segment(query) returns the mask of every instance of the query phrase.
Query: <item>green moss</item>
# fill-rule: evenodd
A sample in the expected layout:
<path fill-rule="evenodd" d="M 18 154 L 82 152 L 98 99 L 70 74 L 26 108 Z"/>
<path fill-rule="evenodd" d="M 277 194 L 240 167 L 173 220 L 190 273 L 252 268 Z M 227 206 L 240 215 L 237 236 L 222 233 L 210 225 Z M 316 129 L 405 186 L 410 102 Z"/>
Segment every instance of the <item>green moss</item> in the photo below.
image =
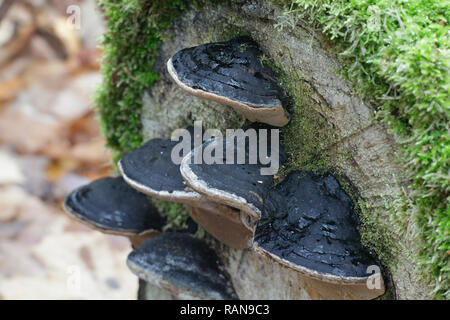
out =
<path fill-rule="evenodd" d="M 321 111 L 322 105 L 313 98 L 317 95 L 312 87 L 299 75 L 292 62 L 287 70 L 283 70 L 276 60 L 265 55 L 260 57 L 262 63 L 271 68 L 278 76 L 280 82 L 280 86 L 284 89 L 287 97 L 287 103 L 290 116 L 290 120 L 288 124 L 281 128 L 281 136 L 282 142 L 289 157 L 287 163 L 279 170 L 280 182 L 291 170 L 298 170 L 311 171 L 317 173 L 321 173 L 325 171 L 333 171 L 333 163 L 346 156 L 334 146 L 337 141 L 337 137 L 331 123 L 328 121 Z"/>
<path fill-rule="evenodd" d="M 397 262 L 398 251 L 400 250 L 398 243 L 395 239 L 397 238 L 390 229 L 385 226 L 381 225 L 378 218 L 379 210 L 368 210 L 365 203 L 362 199 L 359 199 L 355 205 L 361 220 L 361 227 L 360 231 L 363 245 L 375 251 L 381 263 L 386 266 L 391 270 L 395 270 Z"/>
<path fill-rule="evenodd" d="M 152 203 L 157 207 L 160 212 L 162 216 L 166 217 L 167 221 L 165 228 L 164 227 L 165 231 L 170 230 L 175 231 L 185 229 L 187 226 L 187 221 L 189 217 L 186 207 L 182 204 L 165 201 L 152 198 Z"/>
<path fill-rule="evenodd" d="M 384 294 L 376 298 L 375 300 L 393 300 L 391 292 L 388 290 L 386 290 Z"/>
<path fill-rule="evenodd" d="M 299 169 L 317 172 L 330 169 L 331 158 L 336 158 L 336 155 L 332 148 L 328 148 L 335 140 L 334 131 L 329 123 L 320 111 L 320 105 L 311 99 L 314 93 L 311 87 L 296 75 L 295 71 L 291 71 L 289 81 L 285 77 L 282 84 L 292 98 L 294 103 L 290 109 L 291 120 L 289 124 L 281 129 L 284 145 L 289 156 L 289 160 L 285 169 L 288 172 L 294 169 Z"/>

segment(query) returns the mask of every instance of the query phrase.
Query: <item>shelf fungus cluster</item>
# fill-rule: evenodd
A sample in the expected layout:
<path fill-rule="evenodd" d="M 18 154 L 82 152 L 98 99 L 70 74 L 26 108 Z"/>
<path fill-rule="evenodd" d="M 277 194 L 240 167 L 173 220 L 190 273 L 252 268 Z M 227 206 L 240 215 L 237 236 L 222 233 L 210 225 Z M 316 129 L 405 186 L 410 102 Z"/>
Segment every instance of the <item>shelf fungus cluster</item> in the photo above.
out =
<path fill-rule="evenodd" d="M 304 276 L 324 282 L 345 285 L 347 289 L 352 290 L 355 298 L 377 297 L 385 291 L 382 285 L 375 291 L 366 287 L 370 274 L 371 267 L 376 266 L 377 262 L 370 252 L 362 246 L 358 228 L 359 220 L 353 209 L 353 203 L 331 174 L 317 175 L 307 172 L 293 171 L 281 182 L 274 181 L 273 176 L 261 175 L 261 163 L 249 164 L 249 148 L 246 144 L 246 163 L 233 165 L 221 164 L 195 164 L 193 160 L 195 149 L 182 160 L 180 170 L 187 185 L 212 201 L 235 209 L 234 212 L 240 216 L 241 224 L 247 228 L 251 237 L 243 239 L 237 247 L 244 247 Z M 205 144 L 217 143 L 225 148 L 226 142 L 223 140 L 207 141 Z M 279 150 L 281 162 L 285 159 L 283 150 Z M 214 236 L 214 230 L 209 230 L 207 226 L 202 226 Z M 230 231 L 235 243 L 236 236 Z"/>
<path fill-rule="evenodd" d="M 282 181 L 275 180 L 273 174 L 263 174 L 267 161 L 253 157 L 255 153 L 277 155 L 278 164 L 282 165 L 287 159 L 282 147 L 267 137 L 273 127 L 286 125 L 289 121 L 288 114 L 282 104 L 283 98 L 282 90 L 278 87 L 275 74 L 260 62 L 261 52 L 253 41 L 247 38 L 237 38 L 226 42 L 207 44 L 179 51 L 167 63 L 169 72 L 177 84 L 191 94 L 231 106 L 250 120 L 260 122 L 249 127 L 256 133 L 257 143 L 250 143 L 249 135 L 240 140 L 237 135 L 210 139 L 197 146 L 192 139 L 190 152 L 184 155 L 180 164 L 174 163 L 171 153 L 178 142 L 162 139 L 153 139 L 120 160 L 118 166 L 122 177 L 101 179 L 74 191 L 66 199 L 64 207 L 69 214 L 101 231 L 130 236 L 136 249 L 128 256 L 128 266 L 141 279 L 169 291 L 178 298 L 221 299 L 238 299 L 230 275 L 214 251 L 205 242 L 188 233 L 168 232 L 160 234 L 164 221 L 146 196 L 185 204 L 192 219 L 219 241 L 234 249 L 247 250 L 271 263 L 296 273 L 299 279 L 311 279 L 317 286 L 331 290 L 329 284 L 336 286 L 338 293 L 329 297 L 344 296 L 359 299 L 375 298 L 384 292 L 383 280 L 375 290 L 365 284 L 372 275 L 368 270 L 378 262 L 362 245 L 358 229 L 358 218 L 353 209 L 353 203 L 331 174 L 316 175 L 308 172 L 293 171 Z M 216 163 L 196 161 L 196 155 L 207 148 L 221 155 L 232 155 L 232 159 Z M 305 281 L 299 281 L 298 286 L 305 285 Z M 327 298 L 326 293 L 319 296 Z"/>

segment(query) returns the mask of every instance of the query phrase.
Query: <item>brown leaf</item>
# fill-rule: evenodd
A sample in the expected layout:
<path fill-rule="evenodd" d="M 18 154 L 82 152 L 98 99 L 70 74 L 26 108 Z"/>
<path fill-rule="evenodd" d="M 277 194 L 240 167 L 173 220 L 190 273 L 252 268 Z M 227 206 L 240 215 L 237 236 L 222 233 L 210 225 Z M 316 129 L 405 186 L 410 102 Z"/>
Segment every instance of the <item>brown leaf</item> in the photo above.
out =
<path fill-rule="evenodd" d="M 26 47 L 34 33 L 36 28 L 36 21 L 33 13 L 29 7 L 19 2 L 14 2 L 2 19 L 2 27 L 0 30 L 3 33 L 1 38 L 6 40 L 0 44 L 0 68 L 4 67 L 11 59 L 15 57 Z"/>
<path fill-rule="evenodd" d="M 0 104 L 6 103 L 16 97 L 16 96 L 20 89 L 22 89 L 24 83 L 23 79 L 20 78 L 16 78 L 9 81 L 4 82 L 0 84 Z"/>
<path fill-rule="evenodd" d="M 95 270 L 95 265 L 93 261 L 91 253 L 89 247 L 85 246 L 82 246 L 79 250 L 79 255 L 84 264 L 86 265 L 88 269 L 92 271 Z"/>
<path fill-rule="evenodd" d="M 11 106 L 2 112 L 0 119 L 0 142 L 11 144 L 20 152 L 25 153 L 37 153 L 42 151 L 52 145 L 60 145 L 62 141 L 66 140 L 67 134 L 65 124 L 47 119 L 25 114 L 16 107 Z"/>

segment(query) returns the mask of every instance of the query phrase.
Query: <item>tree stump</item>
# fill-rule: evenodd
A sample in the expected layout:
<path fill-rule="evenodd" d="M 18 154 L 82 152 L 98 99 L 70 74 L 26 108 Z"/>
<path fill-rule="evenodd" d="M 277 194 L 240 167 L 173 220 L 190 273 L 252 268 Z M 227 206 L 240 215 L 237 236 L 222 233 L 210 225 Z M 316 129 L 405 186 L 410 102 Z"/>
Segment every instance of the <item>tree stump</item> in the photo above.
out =
<path fill-rule="evenodd" d="M 340 75 L 340 69 L 349 67 L 339 60 L 332 43 L 305 21 L 301 20 L 295 22 L 295 28 L 289 27 L 287 22 L 283 23 L 283 9 L 272 1 L 230 1 L 219 5 L 205 4 L 198 8 L 189 8 L 179 17 L 171 21 L 171 27 L 162 34 L 154 69 L 161 78 L 142 93 L 142 109 L 140 114 L 144 141 L 155 138 L 169 138 L 173 130 L 191 125 L 196 120 L 202 120 L 204 128 L 241 128 L 246 120 L 233 110 L 218 103 L 198 98 L 183 91 L 170 77 L 166 67 L 167 61 L 179 50 L 211 42 L 226 41 L 237 35 L 247 35 L 257 42 L 264 54 L 263 59 L 274 65 L 281 74 L 280 83 L 292 99 L 291 120 L 285 131 L 286 143 L 293 155 L 302 156 L 298 163 L 300 167 L 317 166 L 317 162 L 333 173 L 358 205 L 363 225 L 360 231 L 365 244 L 379 256 L 389 298 L 408 299 L 423 299 L 431 297 L 431 287 L 415 275 L 416 266 L 410 256 L 416 249 L 419 240 L 410 233 L 398 234 L 386 204 L 401 196 L 405 192 L 407 184 L 405 169 L 397 160 L 398 146 L 383 124 L 373 120 L 375 113 L 375 106 L 364 101 L 357 93 L 353 83 Z M 366 284 L 351 287 L 341 284 L 325 282 L 306 275 L 302 276 L 253 251 L 233 249 L 222 244 L 213 238 L 206 236 L 207 241 L 220 258 L 232 281 L 237 294 L 242 299 L 333 299 L 376 298 L 380 292 L 367 293 Z M 146 299 L 171 298 L 170 294 L 162 289 L 141 281 L 140 298 Z M 414 228 L 414 221 L 407 216 L 403 222 L 407 229 Z M 124 71 L 121 76 L 130 76 Z"/>

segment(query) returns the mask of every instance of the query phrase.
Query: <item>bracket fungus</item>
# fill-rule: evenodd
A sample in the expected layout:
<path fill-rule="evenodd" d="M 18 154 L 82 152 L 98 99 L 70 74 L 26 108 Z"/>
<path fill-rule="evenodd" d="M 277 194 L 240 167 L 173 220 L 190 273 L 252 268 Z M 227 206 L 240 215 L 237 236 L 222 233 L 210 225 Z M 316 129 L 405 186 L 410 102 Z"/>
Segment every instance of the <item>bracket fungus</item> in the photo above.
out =
<path fill-rule="evenodd" d="M 262 215 L 264 204 L 264 197 L 273 184 L 273 175 L 261 175 L 262 170 L 269 169 L 262 164 L 260 159 L 251 159 L 254 154 L 263 155 L 264 159 L 267 152 L 261 152 L 259 143 L 247 143 L 245 138 L 236 134 L 222 139 L 216 139 L 205 142 L 202 147 L 193 149 L 182 161 L 180 168 L 180 172 L 188 185 L 211 201 L 228 207 L 228 210 L 216 210 L 213 215 L 208 215 L 210 211 L 194 210 L 193 215 L 202 213 L 205 217 L 197 222 L 206 230 L 219 240 L 230 246 L 241 249 L 251 247 L 257 224 Z M 222 154 L 233 154 L 233 159 L 227 159 L 220 164 L 195 164 L 195 154 L 203 148 L 209 148 L 217 151 L 221 150 Z M 267 150 L 271 156 L 275 155 L 279 163 L 283 163 L 286 158 L 284 151 L 270 142 Z M 255 138 L 259 142 L 261 132 L 255 130 Z M 228 226 L 225 233 L 221 226 Z M 264 135 L 267 139 L 267 130 Z"/>
<path fill-rule="evenodd" d="M 208 247 L 204 242 L 187 234 L 175 233 L 164 233 L 157 237 L 146 241 L 146 242 L 129 254 L 127 262 L 130 269 L 140 278 L 146 281 L 169 291 L 175 296 L 181 299 L 224 299 L 229 300 L 238 298 L 227 274 L 223 271 L 215 252 Z"/>
<path fill-rule="evenodd" d="M 126 155 L 119 161 L 118 167 L 124 179 L 129 185 L 143 193 L 159 199 L 188 204 L 196 204 L 202 200 L 202 197 L 196 192 L 186 187 L 179 171 L 179 165 L 174 163 L 171 158 L 172 149 L 178 142 L 162 139 L 151 139 L 141 147 Z"/>
<path fill-rule="evenodd" d="M 159 234 L 164 223 L 164 219 L 160 216 L 157 210 L 151 203 L 144 194 L 138 192 L 132 188 L 120 177 L 113 178 L 109 177 L 99 179 L 87 185 L 80 187 L 69 194 L 63 203 L 63 207 L 66 212 L 77 220 L 87 225 L 105 233 L 126 236 L 130 238 L 133 246 L 137 246 L 147 239 Z"/>
<path fill-rule="evenodd" d="M 253 234 L 247 246 L 262 255 L 284 266 L 309 277 L 327 282 L 362 286 L 368 280 L 368 266 L 377 265 L 376 261 L 362 245 L 358 229 L 359 220 L 353 209 L 353 202 L 342 189 L 336 179 L 329 174 L 318 176 L 305 172 L 292 172 L 281 182 L 275 186 L 273 176 L 260 174 L 261 164 L 235 164 L 231 165 L 219 164 L 206 165 L 192 163 L 194 150 L 182 160 L 181 172 L 188 185 L 211 200 L 236 208 L 247 215 L 240 220 Z M 205 143 L 225 144 L 224 140 L 216 140 Z M 374 293 L 375 297 L 385 292 L 383 288 Z"/>
<path fill-rule="evenodd" d="M 309 173 L 296 171 L 288 175 L 285 180 L 270 190 L 265 197 L 264 212 L 255 234 L 254 248 L 258 251 L 268 254 L 277 261 L 295 269 L 302 273 L 328 281 L 346 282 L 350 283 L 367 277 L 369 265 L 378 265 L 376 261 L 362 245 L 358 229 L 358 218 L 353 209 L 353 203 L 339 185 L 337 181 L 332 175 L 328 174 L 322 177 Z"/>
<path fill-rule="evenodd" d="M 201 195 L 186 185 L 180 171 L 180 166 L 174 163 L 171 158 L 172 148 L 178 143 L 169 140 L 157 139 L 153 139 L 131 153 L 123 157 L 119 162 L 118 166 L 121 173 L 127 183 L 134 188 L 148 195 L 161 199 L 185 204 L 192 219 L 213 234 L 221 241 L 235 248 L 247 248 L 249 240 L 253 237 L 253 232 L 249 233 L 248 229 L 241 224 L 239 216 L 239 212 L 230 207 L 216 203 Z"/>
<path fill-rule="evenodd" d="M 228 105 L 246 117 L 249 121 L 256 121 L 275 126 L 285 126 L 289 120 L 288 114 L 282 105 L 283 91 L 278 85 L 274 71 L 261 63 L 262 54 L 256 43 L 248 37 L 239 37 L 226 42 L 204 44 L 196 47 L 182 49 L 167 61 L 168 72 L 177 84 L 190 94 Z"/>

